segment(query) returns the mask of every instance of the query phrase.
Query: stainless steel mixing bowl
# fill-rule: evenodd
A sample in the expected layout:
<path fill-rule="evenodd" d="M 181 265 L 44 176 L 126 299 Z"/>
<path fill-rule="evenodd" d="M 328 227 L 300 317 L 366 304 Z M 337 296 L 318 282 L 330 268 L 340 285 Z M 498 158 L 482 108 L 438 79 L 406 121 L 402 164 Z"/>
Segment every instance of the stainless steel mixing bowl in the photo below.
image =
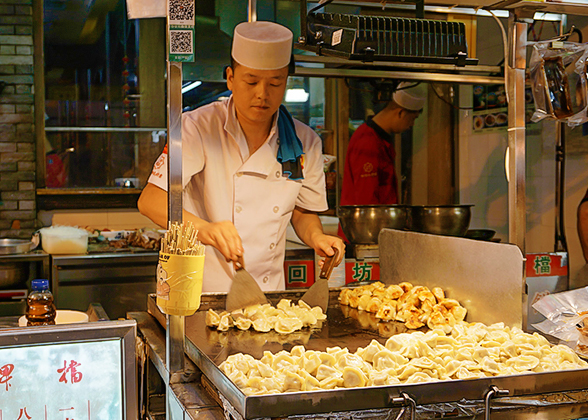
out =
<path fill-rule="evenodd" d="M 425 206 L 409 206 L 409 215 L 408 230 L 426 233 L 453 236 L 464 236 L 468 229 L 471 217 L 471 209 L 472 205 L 427 205 Z"/>
<path fill-rule="evenodd" d="M 349 241 L 354 244 L 377 244 L 379 231 L 384 228 L 397 229 L 405 229 L 407 225 L 408 214 L 407 210 L 407 206 L 399 205 L 351 205 L 338 207 L 338 216 L 343 232 Z"/>

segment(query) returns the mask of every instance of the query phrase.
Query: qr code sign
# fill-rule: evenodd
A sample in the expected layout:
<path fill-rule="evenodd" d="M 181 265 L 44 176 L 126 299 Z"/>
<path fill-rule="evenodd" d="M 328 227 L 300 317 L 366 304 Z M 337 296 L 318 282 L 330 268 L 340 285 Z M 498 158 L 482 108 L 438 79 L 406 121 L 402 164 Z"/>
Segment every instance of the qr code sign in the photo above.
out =
<path fill-rule="evenodd" d="M 170 54 L 193 54 L 193 32 L 189 30 L 170 30 Z"/>
<path fill-rule="evenodd" d="M 195 0 L 169 0 L 169 16 L 170 24 L 179 25 L 193 25 L 195 17 Z"/>

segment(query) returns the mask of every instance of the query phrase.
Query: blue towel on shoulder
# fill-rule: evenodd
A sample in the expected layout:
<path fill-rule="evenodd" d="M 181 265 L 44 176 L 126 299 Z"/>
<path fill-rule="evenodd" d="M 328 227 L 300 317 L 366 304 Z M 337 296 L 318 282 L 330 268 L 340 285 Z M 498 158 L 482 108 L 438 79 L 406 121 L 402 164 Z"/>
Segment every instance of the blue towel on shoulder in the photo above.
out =
<path fill-rule="evenodd" d="M 302 143 L 296 133 L 293 118 L 283 104 L 279 109 L 278 127 L 279 145 L 277 156 L 277 160 L 282 164 L 282 174 L 286 175 L 293 180 L 298 180 L 303 179 L 303 175 L 301 157 L 304 153 Z"/>

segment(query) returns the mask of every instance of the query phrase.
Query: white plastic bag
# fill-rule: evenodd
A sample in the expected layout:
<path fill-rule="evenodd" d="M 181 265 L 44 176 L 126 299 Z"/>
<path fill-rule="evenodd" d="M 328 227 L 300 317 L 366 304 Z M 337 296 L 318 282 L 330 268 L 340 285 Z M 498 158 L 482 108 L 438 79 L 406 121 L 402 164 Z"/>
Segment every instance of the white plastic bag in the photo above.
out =
<path fill-rule="evenodd" d="M 532 305 L 532 307 L 548 319 L 532 326 L 538 330 L 560 340 L 565 344 L 575 349 L 575 351 L 583 356 L 588 357 L 588 287 L 547 295 Z"/>

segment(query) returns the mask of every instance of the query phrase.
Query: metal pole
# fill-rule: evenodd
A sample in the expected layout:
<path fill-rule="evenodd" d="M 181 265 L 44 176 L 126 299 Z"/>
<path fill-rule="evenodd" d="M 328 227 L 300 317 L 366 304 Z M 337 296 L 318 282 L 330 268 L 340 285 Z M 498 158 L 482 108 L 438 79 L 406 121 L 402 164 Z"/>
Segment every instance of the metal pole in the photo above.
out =
<path fill-rule="evenodd" d="M 182 149 L 181 126 L 182 98 L 181 90 L 182 80 L 182 63 L 169 61 L 169 48 L 170 42 L 169 38 L 170 28 L 168 7 L 166 31 L 167 67 L 167 128 L 168 178 L 168 223 L 182 223 L 182 192 L 183 188 L 182 177 Z M 184 370 L 184 340 L 185 334 L 184 329 L 185 325 L 183 316 L 166 315 L 166 366 L 168 373 L 166 393 L 166 419 L 172 419 L 172 410 L 173 396 L 170 382 L 173 373 Z"/>
<path fill-rule="evenodd" d="M 516 17 L 511 11 L 509 19 L 509 57 L 506 57 L 507 89 L 509 98 L 508 109 L 508 132 L 509 162 L 508 203 L 509 221 L 509 242 L 518 246 L 525 257 L 526 213 L 525 166 L 525 93 L 526 46 L 527 40 L 527 23 L 516 21 Z M 523 293 L 522 299 L 523 329 L 527 328 L 527 293 Z M 523 271 L 523 286 L 526 291 L 526 279 Z"/>
<path fill-rule="evenodd" d="M 249 0 L 248 3 L 248 22 L 253 22 L 257 21 L 257 0 Z"/>
<path fill-rule="evenodd" d="M 509 242 L 515 244 L 525 253 L 526 216 L 525 211 L 526 198 L 525 185 L 525 78 L 527 31 L 527 24 L 516 21 L 512 12 L 509 21 L 509 56 L 507 60 L 507 70 L 509 100 L 508 109 L 508 123 L 509 169 L 510 178 L 508 188 L 509 220 Z"/>

